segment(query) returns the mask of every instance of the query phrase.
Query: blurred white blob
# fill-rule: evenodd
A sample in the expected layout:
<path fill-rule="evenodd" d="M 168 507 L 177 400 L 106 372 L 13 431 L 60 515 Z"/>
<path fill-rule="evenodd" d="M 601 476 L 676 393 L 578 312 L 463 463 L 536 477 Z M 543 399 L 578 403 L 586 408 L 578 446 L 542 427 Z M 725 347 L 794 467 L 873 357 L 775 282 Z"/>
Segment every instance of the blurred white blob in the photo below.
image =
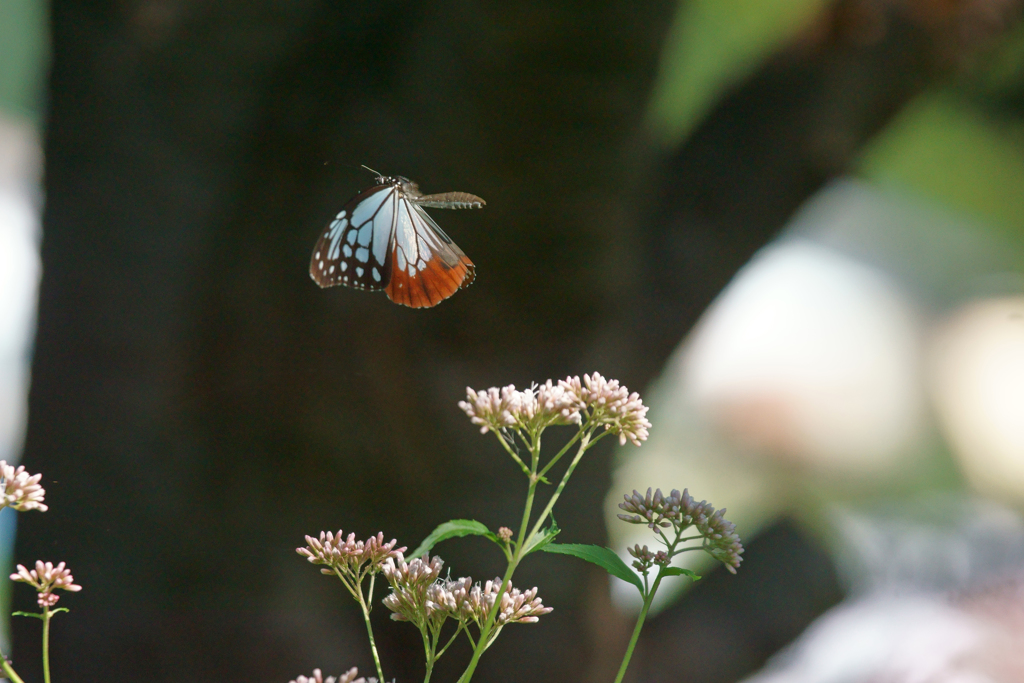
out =
<path fill-rule="evenodd" d="M 794 461 L 799 465 L 846 475 L 876 475 L 921 436 L 923 408 L 918 363 L 917 320 L 895 283 L 876 270 L 833 251 L 800 239 L 767 248 L 746 267 L 701 320 L 683 354 L 680 372 L 697 408 L 719 431 L 737 441 L 748 454 Z"/>
<path fill-rule="evenodd" d="M 612 545 L 624 555 L 627 545 L 653 543 L 648 529 L 620 523 L 615 517 L 622 494 L 649 487 L 688 488 L 694 496 L 725 508 L 745 542 L 782 513 L 798 517 L 830 544 L 838 536 L 822 520 L 822 513 L 837 504 L 857 506 L 879 496 L 897 499 L 956 484 L 928 403 L 929 372 L 943 363 L 925 367 L 929 320 L 959 303 L 997 273 L 1012 271 L 1016 253 L 968 220 L 897 190 L 885 190 L 859 181 L 841 180 L 828 185 L 795 215 L 780 239 L 760 252 L 724 290 L 670 360 L 657 384 L 645 392 L 652 427 L 650 439 L 638 453 L 623 453 L 608 497 L 607 518 Z M 1024 421 L 1007 406 L 1024 407 L 1024 402 L 1004 392 L 1001 417 L 985 417 L 1021 428 Z M 949 388 L 945 393 L 962 398 L 975 411 L 988 410 L 964 388 Z M 1016 478 L 1000 475 L 1003 484 L 1024 479 L 1023 460 L 1004 455 L 1005 466 L 1016 465 Z M 701 573 L 712 565 L 698 553 L 688 553 L 687 566 Z M 627 587 L 615 585 L 617 604 L 635 605 Z M 1001 347 L 1004 380 L 1014 362 L 1011 349 Z M 940 407 L 949 435 L 955 430 L 952 408 Z M 952 359 L 953 375 L 960 378 L 970 365 Z M 959 342 L 940 355 L 944 359 L 963 345 Z M 974 346 L 958 353 L 976 354 Z"/>
<path fill-rule="evenodd" d="M 617 504 L 630 489 L 690 487 L 691 495 L 728 508 L 744 539 L 789 505 L 788 494 L 795 488 L 794 469 L 848 486 L 910 466 L 924 430 L 925 401 L 920 379 L 917 317 L 896 284 L 874 268 L 804 239 L 787 239 L 765 249 L 745 267 L 709 309 L 661 376 L 650 416 L 654 428 L 642 452 L 621 462 L 609 502 Z M 654 545 L 648 529 L 616 522 L 609 525 L 616 548 L 622 552 L 635 543 Z M 639 604 L 625 584 L 614 587 L 616 603 L 625 608 Z M 685 558 L 688 568 L 705 572 L 711 563 L 696 552 Z M 655 608 L 672 599 L 672 588 L 659 593 Z"/>
<path fill-rule="evenodd" d="M 815 622 L 797 641 L 774 657 L 761 673 L 746 679 L 746 683 L 963 683 L 1014 683 L 1024 679 L 1024 632 L 1019 628 L 1024 596 L 1018 587 L 1004 589 L 1000 609 L 994 612 L 978 609 L 977 601 L 906 595 L 878 595 L 868 599 L 840 605 Z"/>
<path fill-rule="evenodd" d="M 943 494 L 908 505 L 905 500 L 869 510 L 836 510 L 837 532 L 845 538 L 849 556 L 840 565 L 856 565 L 857 578 L 846 601 L 821 616 L 793 643 L 771 659 L 762 671 L 745 683 L 1019 683 L 1024 675 L 1024 519 L 1011 511 L 980 499 Z"/>
<path fill-rule="evenodd" d="M 41 153 L 34 130 L 30 125 L 12 122 L 0 115 L 0 460 L 17 461 L 24 428 L 31 342 L 34 328 L 37 285 L 40 273 L 38 246 L 40 227 L 38 203 L 38 178 Z"/>
<path fill-rule="evenodd" d="M 975 302 L 957 311 L 940 330 L 932 347 L 933 373 L 933 397 L 942 430 L 956 454 L 962 470 L 973 489 L 984 496 L 1005 501 L 1019 508 L 1024 504 L 1024 297 L 1008 297 Z"/>
<path fill-rule="evenodd" d="M 30 362 L 36 310 L 36 292 L 41 270 L 38 248 L 40 231 L 39 204 L 39 182 L 42 154 L 34 127 L 24 122 L 17 122 L 7 118 L 0 111 L 0 459 L 13 464 L 20 459 L 26 421 Z M 0 515 L 0 565 L 11 566 L 11 554 L 14 540 L 15 514 Z M 6 620 L 0 621 L 0 643 L 5 651 L 10 651 L 9 626 Z M 0 601 L 9 602 L 9 595 L 2 595 Z"/>
<path fill-rule="evenodd" d="M 629 489 L 689 487 L 691 494 L 727 508 L 745 544 L 776 517 L 789 513 L 814 532 L 832 556 L 850 597 L 819 620 L 748 683 L 1001 683 L 1024 681 L 1024 468 L 1024 297 L 993 296 L 993 274 L 1013 271 L 1020 254 L 988 237 L 968 220 L 917 202 L 906 195 L 844 180 L 826 188 L 797 214 L 781 239 L 758 254 L 725 289 L 677 351 L 648 397 L 652 435 L 640 453 L 622 457 L 609 498 L 608 522 L 614 548 L 652 542 L 649 530 L 615 521 L 613 507 Z M 941 430 L 976 497 L 956 490 L 955 472 L 935 429 Z M 613 596 L 620 607 L 636 607 L 635 590 L 616 581 Z M 689 568 L 706 573 L 711 563 L 691 552 Z M 958 309 L 937 329 L 930 322 Z M 992 498 L 1013 504 L 1016 510 L 999 507 Z"/>

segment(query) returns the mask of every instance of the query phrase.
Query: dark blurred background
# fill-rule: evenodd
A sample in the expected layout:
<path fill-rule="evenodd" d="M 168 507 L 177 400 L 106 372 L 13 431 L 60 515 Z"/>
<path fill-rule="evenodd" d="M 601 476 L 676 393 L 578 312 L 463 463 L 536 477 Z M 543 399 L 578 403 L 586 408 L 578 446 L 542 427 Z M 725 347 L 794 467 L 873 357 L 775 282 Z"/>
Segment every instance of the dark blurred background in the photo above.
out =
<path fill-rule="evenodd" d="M 493 528 L 518 519 L 524 486 L 493 440 L 481 437 L 455 405 L 466 390 L 596 371 L 619 379 L 654 405 L 652 443 L 633 453 L 598 448 L 576 473 L 558 516 L 565 541 L 624 544 L 629 538 L 605 525 L 605 502 L 634 486 L 686 487 L 737 514 L 749 549 L 738 577 L 715 572 L 652 618 L 630 674 L 632 680 L 725 683 L 750 674 L 858 585 L 847 577 L 826 502 L 905 501 L 921 493 L 979 496 L 1017 520 L 1024 458 L 1021 333 L 1024 249 L 1024 43 L 1019 0 L 762 0 L 504 3 L 131 0 L 104 3 L 10 0 L 0 9 L 1 281 L 3 456 L 44 474 L 49 513 L 21 515 L 5 562 L 67 561 L 83 589 L 54 624 L 53 668 L 58 681 L 285 681 L 312 670 L 373 669 L 358 612 L 338 587 L 294 554 L 304 535 L 330 529 L 395 537 L 410 548 L 446 518 L 473 517 Z M 477 265 L 477 282 L 432 310 L 406 310 L 378 294 L 318 289 L 306 275 L 310 251 L 325 223 L 372 178 L 359 164 L 417 180 L 425 192 L 465 190 L 488 200 L 484 212 L 445 212 L 436 218 Z M 634 616 L 600 573 L 561 557 L 539 557 L 516 576 L 556 610 L 535 626 L 508 629 L 478 669 L 481 681 L 611 681 Z M 750 280 L 769 306 L 727 307 L 746 272 L 794 243 L 814 245 L 808 260 L 823 279 L 795 277 L 789 290 Z M 386 675 L 408 682 L 423 674 L 418 633 L 374 612 Z M 993 408 L 963 417 L 955 401 L 990 339 L 1004 352 Z M 466 538 L 438 548 L 455 575 L 494 576 L 500 558 Z M 25 679 L 38 680 L 38 623 L 18 619 L 5 646 Z M 434 676 L 455 680 L 469 652 L 454 647 Z M 840 366 L 856 377 L 891 377 L 851 389 L 828 373 Z M 869 320 L 879 334 L 844 348 Z M 713 326 L 727 311 L 748 328 Z M 14 591 L 14 608 L 31 609 L 31 595 Z M 864 406 L 879 406 L 890 421 L 876 423 Z M 774 344 L 790 355 L 747 354 Z M 807 273 L 783 258 L 778 273 Z M 994 319 L 994 336 L 970 336 Z M 819 293 L 817 308 L 792 304 Z"/>

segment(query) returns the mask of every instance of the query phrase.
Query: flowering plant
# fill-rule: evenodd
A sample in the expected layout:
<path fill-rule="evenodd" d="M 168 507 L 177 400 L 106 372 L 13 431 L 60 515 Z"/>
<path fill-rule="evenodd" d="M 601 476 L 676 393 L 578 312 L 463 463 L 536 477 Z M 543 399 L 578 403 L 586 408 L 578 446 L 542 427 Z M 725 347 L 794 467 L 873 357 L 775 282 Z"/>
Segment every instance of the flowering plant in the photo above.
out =
<path fill-rule="evenodd" d="M 17 572 L 9 576 L 13 581 L 27 583 L 37 590 L 37 603 L 42 611 L 38 613 L 30 612 L 14 612 L 13 615 L 39 618 L 42 622 L 42 653 L 44 682 L 50 683 L 49 652 L 49 640 L 50 620 L 57 613 L 70 611 L 66 608 L 54 608 L 61 597 L 54 592 L 57 588 L 74 593 L 83 589 L 74 583 L 74 578 L 63 561 L 55 566 L 50 562 L 37 561 L 33 569 L 29 570 L 22 564 L 17 565 Z M 48 508 L 44 503 L 45 491 L 40 484 L 41 474 L 29 475 L 23 466 L 15 467 L 0 459 L 0 478 L 3 488 L 0 509 L 7 508 L 17 511 L 37 510 L 44 513 Z M 0 666 L 5 676 L 15 683 L 23 683 L 23 679 L 16 673 L 7 657 L 0 653 Z"/>
<path fill-rule="evenodd" d="M 703 550 L 735 572 L 743 550 L 732 524 L 705 502 L 696 503 L 686 491 L 626 496 L 624 522 L 648 524 L 666 550 L 632 549 L 634 571 L 610 549 L 591 545 L 554 543 L 559 532 L 552 511 L 585 453 L 607 435 L 617 436 L 620 444 L 642 445 L 651 427 L 642 399 L 619 384 L 596 373 L 519 389 L 512 386 L 476 391 L 470 388 L 459 406 L 484 434 L 491 432 L 527 479 L 525 503 L 518 533 L 505 526 L 493 532 L 476 520 L 456 519 L 441 524 L 405 558 L 406 547 L 397 547 L 396 539 L 385 543 L 383 533 L 361 542 L 352 534 L 321 532 L 319 537 L 306 536 L 307 545 L 296 550 L 325 574 L 337 576 L 360 606 L 366 626 L 377 675 L 368 682 L 385 681 L 369 618 L 377 574 L 383 574 L 392 592 L 382 600 L 395 621 L 409 622 L 421 632 L 425 657 L 425 683 L 429 682 L 435 663 L 461 634 L 467 638 L 473 653 L 458 683 L 469 683 L 481 657 L 509 624 L 530 624 L 552 611 L 538 596 L 536 587 L 524 590 L 512 586 L 513 575 L 526 556 L 539 551 L 566 554 L 591 562 L 637 587 L 645 602 L 615 682 L 621 682 L 655 592 L 664 577 L 682 575 L 699 580 L 691 571 L 671 566 L 672 558 L 687 550 Z M 435 545 L 450 538 L 477 535 L 496 544 L 508 562 L 504 575 L 481 583 L 467 577 L 442 576 L 443 560 L 429 554 Z M 577 431 L 557 453 L 545 459 L 541 451 L 542 433 L 550 426 L 571 426 Z M 575 451 L 539 514 L 533 514 L 539 486 L 551 484 L 547 477 L 574 447 Z M 324 679 L 318 668 L 312 678 L 301 676 L 291 683 L 335 683 L 335 677 Z M 337 679 L 340 683 L 362 683 L 355 668 Z M 652 583 L 648 574 L 655 565 L 659 570 Z M 688 541 L 701 539 L 700 546 L 684 546 Z M 684 538 L 687 528 L 698 533 Z"/>

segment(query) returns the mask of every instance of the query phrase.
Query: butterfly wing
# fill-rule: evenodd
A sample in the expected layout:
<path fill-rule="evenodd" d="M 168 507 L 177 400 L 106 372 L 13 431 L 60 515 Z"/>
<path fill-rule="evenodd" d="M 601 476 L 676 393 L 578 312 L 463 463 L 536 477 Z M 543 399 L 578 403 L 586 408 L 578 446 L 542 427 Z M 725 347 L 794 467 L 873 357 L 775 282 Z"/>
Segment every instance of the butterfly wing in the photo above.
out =
<path fill-rule="evenodd" d="M 365 290 L 380 290 L 389 285 L 393 261 L 391 251 L 400 193 L 394 184 L 381 184 L 360 193 L 348 203 L 325 230 L 314 248 L 309 271 L 312 278 L 322 289 L 339 284 Z"/>
<path fill-rule="evenodd" d="M 461 288 L 471 284 L 475 276 L 475 266 L 422 208 L 399 195 L 396 200 L 396 216 L 391 254 L 390 279 L 385 290 L 389 298 L 396 303 L 415 308 L 432 307 L 451 296 Z"/>

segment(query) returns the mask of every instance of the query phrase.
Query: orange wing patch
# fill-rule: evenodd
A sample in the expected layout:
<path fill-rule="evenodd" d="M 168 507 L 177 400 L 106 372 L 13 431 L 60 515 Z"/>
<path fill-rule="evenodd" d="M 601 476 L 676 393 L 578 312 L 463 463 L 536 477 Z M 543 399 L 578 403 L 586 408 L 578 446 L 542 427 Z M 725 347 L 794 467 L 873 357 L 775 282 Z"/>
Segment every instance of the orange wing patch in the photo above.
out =
<path fill-rule="evenodd" d="M 433 254 L 424 269 L 411 276 L 406 270 L 399 268 L 397 249 L 393 249 L 391 255 L 391 279 L 385 290 L 388 296 L 393 302 L 414 308 L 432 307 L 451 296 L 461 288 L 470 285 L 475 277 L 475 264 L 460 251 L 452 254 L 459 259 L 452 265 L 448 265 L 440 254 Z"/>

